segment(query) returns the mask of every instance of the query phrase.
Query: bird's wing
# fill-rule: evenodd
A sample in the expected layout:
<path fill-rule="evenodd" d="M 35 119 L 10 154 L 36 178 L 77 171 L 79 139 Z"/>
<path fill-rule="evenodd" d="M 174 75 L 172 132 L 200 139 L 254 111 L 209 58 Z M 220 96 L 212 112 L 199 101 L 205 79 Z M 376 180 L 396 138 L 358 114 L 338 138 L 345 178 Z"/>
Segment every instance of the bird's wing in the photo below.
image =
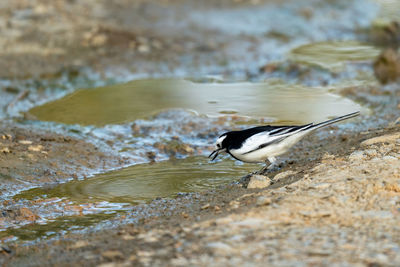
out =
<path fill-rule="evenodd" d="M 287 137 L 302 131 L 310 129 L 314 124 L 306 124 L 308 125 L 296 126 L 287 126 L 277 127 L 271 130 L 261 132 L 254 135 L 248 138 L 238 150 L 237 152 L 245 154 L 262 148 L 274 143 L 279 142 Z"/>

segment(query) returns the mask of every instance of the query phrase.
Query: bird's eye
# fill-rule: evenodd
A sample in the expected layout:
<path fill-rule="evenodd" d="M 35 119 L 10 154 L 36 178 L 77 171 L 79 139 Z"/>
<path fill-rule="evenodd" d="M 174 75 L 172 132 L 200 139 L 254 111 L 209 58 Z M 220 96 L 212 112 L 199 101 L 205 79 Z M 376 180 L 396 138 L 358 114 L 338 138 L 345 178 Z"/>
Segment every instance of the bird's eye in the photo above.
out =
<path fill-rule="evenodd" d="M 220 144 L 217 144 L 217 147 L 220 148 Z"/>

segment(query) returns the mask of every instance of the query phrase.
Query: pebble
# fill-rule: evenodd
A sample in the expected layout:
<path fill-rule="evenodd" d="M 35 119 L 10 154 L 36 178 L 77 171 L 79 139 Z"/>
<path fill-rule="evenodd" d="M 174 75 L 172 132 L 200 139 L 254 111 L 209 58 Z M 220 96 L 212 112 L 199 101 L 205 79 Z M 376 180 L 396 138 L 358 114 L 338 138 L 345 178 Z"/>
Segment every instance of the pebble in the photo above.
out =
<path fill-rule="evenodd" d="M 3 140 L 12 140 L 12 136 L 8 134 L 3 135 L 1 136 Z"/>
<path fill-rule="evenodd" d="M 276 175 L 274 175 L 276 176 L 272 179 L 276 182 L 289 176 L 292 175 L 296 174 L 297 172 L 290 170 L 287 171 L 279 173 Z"/>
<path fill-rule="evenodd" d="M 363 152 L 369 156 L 373 157 L 378 155 L 378 152 L 374 149 L 368 149 Z"/>
<path fill-rule="evenodd" d="M 317 183 L 310 185 L 309 189 L 310 188 L 311 189 L 325 189 L 330 187 L 332 185 L 329 183 Z"/>
<path fill-rule="evenodd" d="M 210 204 L 208 203 L 204 205 L 201 207 L 201 210 L 204 210 L 209 208 L 210 206 Z"/>
<path fill-rule="evenodd" d="M 360 160 L 365 158 L 366 156 L 363 151 L 354 151 L 351 155 L 350 153 L 349 160 Z"/>
<path fill-rule="evenodd" d="M 109 250 L 104 252 L 103 251 L 102 255 L 104 258 L 112 260 L 115 259 L 123 259 L 124 257 L 122 253 L 122 252 L 115 250 Z"/>
<path fill-rule="evenodd" d="M 263 206 L 270 205 L 272 203 L 272 199 L 268 197 L 264 196 L 261 196 L 257 198 L 256 201 L 256 205 L 259 206 Z"/>
<path fill-rule="evenodd" d="M 235 209 L 239 208 L 240 203 L 238 201 L 232 200 L 234 201 L 230 201 L 229 204 L 231 207 L 231 208 Z"/>
<path fill-rule="evenodd" d="M 1 148 L 0 151 L 2 153 L 6 153 L 4 154 L 11 153 L 11 150 L 7 147 L 3 147 L 5 148 Z"/>
<path fill-rule="evenodd" d="M 30 151 L 38 152 L 42 150 L 43 150 L 43 146 L 41 145 L 37 145 L 35 146 L 29 146 L 28 149 Z"/>
<path fill-rule="evenodd" d="M 247 187 L 248 189 L 263 188 L 267 187 L 271 184 L 271 180 L 266 176 L 262 175 L 255 175 L 251 176 L 251 177 Z"/>
<path fill-rule="evenodd" d="M 123 240 L 129 241 L 127 240 L 133 240 L 135 237 L 129 234 L 126 234 L 121 237 Z"/>
<path fill-rule="evenodd" d="M 89 245 L 88 241 L 84 240 L 80 240 L 78 241 L 69 248 L 75 249 L 82 248 L 80 247 L 85 247 Z"/>
<path fill-rule="evenodd" d="M 147 45 L 139 45 L 137 49 L 138 52 L 141 53 L 146 53 L 150 52 L 150 47 Z"/>
<path fill-rule="evenodd" d="M 212 249 L 214 253 L 221 254 L 219 255 L 224 255 L 228 254 L 232 251 L 232 247 L 225 243 L 221 242 L 213 242 L 208 244 L 207 243 L 207 247 Z"/>
<path fill-rule="evenodd" d="M 29 140 L 21 140 L 17 142 L 24 145 L 31 145 L 33 142 Z"/>

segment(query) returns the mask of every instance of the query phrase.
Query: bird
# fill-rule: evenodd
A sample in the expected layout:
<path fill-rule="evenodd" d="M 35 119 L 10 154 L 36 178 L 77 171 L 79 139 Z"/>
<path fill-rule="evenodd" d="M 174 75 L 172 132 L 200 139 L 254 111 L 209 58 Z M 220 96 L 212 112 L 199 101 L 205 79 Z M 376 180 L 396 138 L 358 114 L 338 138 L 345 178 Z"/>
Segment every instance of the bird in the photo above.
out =
<path fill-rule="evenodd" d="M 221 152 L 226 152 L 234 158 L 242 162 L 255 163 L 267 163 L 267 159 L 270 163 L 267 169 L 273 168 L 276 164 L 276 157 L 285 153 L 300 140 L 305 136 L 315 130 L 332 124 L 358 116 L 361 112 L 357 111 L 352 113 L 319 123 L 317 124 L 311 123 L 303 125 L 285 126 L 274 126 L 268 125 L 255 127 L 237 131 L 232 131 L 226 132 L 219 136 L 215 144 L 215 149 L 209 156 L 213 162 Z"/>

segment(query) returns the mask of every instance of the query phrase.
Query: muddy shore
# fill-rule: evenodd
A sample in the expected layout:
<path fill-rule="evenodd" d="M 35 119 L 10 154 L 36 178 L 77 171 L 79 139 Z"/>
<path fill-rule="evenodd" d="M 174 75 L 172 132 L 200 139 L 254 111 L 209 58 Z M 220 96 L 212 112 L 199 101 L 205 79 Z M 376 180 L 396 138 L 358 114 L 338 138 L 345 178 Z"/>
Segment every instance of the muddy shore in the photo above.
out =
<path fill-rule="evenodd" d="M 44 238 L 25 243 L 13 240 L 12 234 L 2 238 L 0 262 L 6 266 L 67 266 L 71 265 L 108 266 L 236 266 L 240 265 L 309 266 L 396 266 L 400 264 L 399 196 L 400 142 L 399 118 L 400 102 L 400 85 L 395 83 L 384 86 L 375 82 L 369 85 L 357 84 L 342 85 L 337 93 L 369 108 L 370 112 L 343 127 L 332 126 L 304 139 L 288 154 L 283 156 L 278 169 L 264 174 L 274 181 L 269 187 L 261 189 L 246 189 L 239 177 L 232 177 L 232 184 L 197 193 L 183 194 L 174 199 L 156 199 L 148 204 L 136 205 L 126 214 L 105 221 L 105 227 L 90 227 L 86 230 L 61 234 L 49 239 Z M 229 80 L 261 80 L 276 76 L 308 83 L 328 84 L 339 77 L 353 74 L 325 71 L 306 64 L 272 62 L 265 36 L 287 43 L 292 37 L 272 30 L 267 34 L 236 34 L 222 27 L 209 27 L 200 17 L 186 15 L 196 9 L 209 15 L 211 25 L 216 11 L 252 12 L 263 5 L 277 5 L 277 1 L 208 1 L 202 4 L 183 1 L 54 1 L 39 0 L 35 1 L 10 1 L 0 4 L 0 26 L 3 33 L 0 39 L 1 114 L 0 127 L 0 167 L 2 211 L 1 220 L 5 225 L 18 222 L 35 224 L 37 218 L 35 212 L 14 203 L 9 196 L 15 192 L 32 187 L 43 187 L 130 165 L 132 159 L 76 135 L 35 126 L 35 121 L 22 106 L 32 107 L 73 91 L 75 86 L 94 87 L 93 76 L 101 80 L 100 85 L 143 77 L 200 77 L 208 75 L 222 76 Z M 317 15 L 307 5 L 296 12 L 306 21 L 312 21 Z M 355 34 L 355 29 L 347 29 L 360 41 L 376 42 L 364 32 Z M 65 78 L 77 81 L 74 86 L 59 88 Z M 372 74 L 372 60 L 366 60 L 358 70 L 365 68 Z M 212 140 L 217 134 L 210 130 L 202 134 Z M 188 149 L 181 154 L 198 153 L 195 149 Z M 370 25 L 361 18 L 356 24 Z M 344 30 L 338 26 L 332 32 Z M 320 38 L 311 34 L 306 38 Z M 360 8 L 354 3 L 355 13 Z M 385 49 L 385 43 L 379 49 Z"/>

